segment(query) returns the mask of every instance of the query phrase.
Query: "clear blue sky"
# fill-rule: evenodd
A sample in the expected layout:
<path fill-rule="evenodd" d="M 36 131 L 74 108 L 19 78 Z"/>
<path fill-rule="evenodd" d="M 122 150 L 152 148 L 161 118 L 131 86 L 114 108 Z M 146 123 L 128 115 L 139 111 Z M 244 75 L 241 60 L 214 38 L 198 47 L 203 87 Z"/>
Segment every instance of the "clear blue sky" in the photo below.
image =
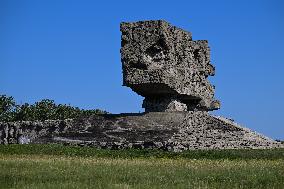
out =
<path fill-rule="evenodd" d="M 155 19 L 164 19 L 177 26 L 192 32 L 194 40 L 201 39 L 207 39 L 211 48 L 211 59 L 216 68 L 216 77 L 209 78 L 216 87 L 216 96 L 222 103 L 222 109 L 212 113 L 233 118 L 239 123 L 243 125 L 273 138 L 284 139 L 284 45 L 284 0 L 231 0 L 169 1 L 164 0 L 156 1 L 152 0 L 134 1 L 111 1 L 33 0 L 0 0 L 0 93 L 12 96 L 20 103 L 33 103 L 44 98 L 54 99 L 58 103 L 65 103 L 87 109 L 98 108 L 115 113 L 144 111 L 141 107 L 143 98 L 122 85 L 122 72 L 120 58 L 120 37 L 119 24 L 123 21 L 133 21 Z"/>

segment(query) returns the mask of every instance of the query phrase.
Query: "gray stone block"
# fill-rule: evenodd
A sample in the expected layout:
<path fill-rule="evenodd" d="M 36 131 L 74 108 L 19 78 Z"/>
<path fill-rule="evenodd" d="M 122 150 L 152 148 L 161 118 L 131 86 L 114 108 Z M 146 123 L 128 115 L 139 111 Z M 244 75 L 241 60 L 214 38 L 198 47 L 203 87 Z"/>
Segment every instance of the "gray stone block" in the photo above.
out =
<path fill-rule="evenodd" d="M 131 23 L 122 23 L 120 28 L 122 35 L 121 57 L 123 68 L 123 85 L 127 86 L 140 95 L 145 97 L 143 106 L 147 112 L 154 111 L 184 111 L 184 106 L 187 107 L 186 110 L 212 110 L 220 108 L 220 102 L 214 99 L 214 88 L 207 79 L 208 76 L 213 76 L 215 72 L 215 68 L 210 62 L 210 50 L 208 46 L 208 42 L 205 40 L 192 41 L 191 33 L 170 25 L 167 21 L 159 20 L 154 20 L 152 21 L 143 21 Z M 173 108 L 172 104 L 176 102 L 178 102 L 177 109 Z M 159 98 L 163 98 L 163 102 L 159 103 Z M 158 104 L 154 105 L 155 101 Z"/>

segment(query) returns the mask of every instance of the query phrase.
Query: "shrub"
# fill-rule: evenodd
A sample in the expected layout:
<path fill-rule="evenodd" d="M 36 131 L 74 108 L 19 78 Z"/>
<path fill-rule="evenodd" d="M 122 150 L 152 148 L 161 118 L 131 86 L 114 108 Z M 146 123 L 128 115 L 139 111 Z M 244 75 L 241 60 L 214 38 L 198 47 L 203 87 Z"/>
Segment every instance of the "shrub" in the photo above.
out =
<path fill-rule="evenodd" d="M 10 121 L 27 121 L 42 120 L 40 121 L 48 120 L 75 118 L 80 116 L 89 116 L 93 114 L 104 114 L 108 112 L 101 110 L 97 109 L 91 110 L 87 110 L 81 109 L 77 107 L 72 107 L 71 105 L 61 104 L 57 105 L 53 100 L 48 99 L 44 99 L 31 105 L 27 103 L 20 105 L 16 105 L 14 98 L 4 95 L 0 95 L 0 120 L 5 122 Z"/>
<path fill-rule="evenodd" d="M 16 105 L 15 101 L 13 97 L 4 95 L 0 95 L 0 120 L 3 121 L 11 121 L 9 120 L 13 119 L 16 106 Z"/>

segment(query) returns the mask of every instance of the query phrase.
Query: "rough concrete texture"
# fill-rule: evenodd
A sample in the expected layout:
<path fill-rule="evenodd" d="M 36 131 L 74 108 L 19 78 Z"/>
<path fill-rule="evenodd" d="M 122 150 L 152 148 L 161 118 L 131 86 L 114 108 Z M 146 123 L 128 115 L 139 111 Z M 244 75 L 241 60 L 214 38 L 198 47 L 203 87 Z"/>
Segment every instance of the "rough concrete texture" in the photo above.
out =
<path fill-rule="evenodd" d="M 68 128 L 68 127 L 72 126 L 73 120 L 69 119 L 65 119 L 67 120 L 49 120 L 41 122 L 42 121 L 29 121 L 7 122 L 0 122 L 0 144 L 16 144 L 16 143 L 20 144 L 33 143 L 39 138 L 43 138 L 52 136 L 56 135 L 60 133 L 64 133 Z"/>
<path fill-rule="evenodd" d="M 214 88 L 207 79 L 208 76 L 213 76 L 215 72 L 215 68 L 210 62 L 210 51 L 207 40 L 201 40 L 193 41 L 191 33 L 183 30 L 171 25 L 165 21 L 159 20 L 143 21 L 131 23 L 121 23 L 120 29 L 122 34 L 121 39 L 121 56 L 123 67 L 123 85 L 130 87 L 132 90 L 145 97 L 143 105 L 146 112 L 167 111 L 206 110 L 220 109 L 220 102 L 214 99 Z"/>
<path fill-rule="evenodd" d="M 99 148 L 117 149 L 132 148 L 152 148 L 173 151 L 179 151 L 191 149 L 224 149 L 247 148 L 272 148 L 283 147 L 280 143 L 256 133 L 250 130 L 239 126 L 228 119 L 212 116 L 203 111 L 190 111 L 188 112 L 154 112 L 142 114 L 95 115 L 88 118 L 72 120 L 36 122 L 20 122 L 0 123 L 0 140 L 2 144 L 20 143 L 23 138 L 31 143 L 59 143 L 83 146 L 91 146 Z"/>

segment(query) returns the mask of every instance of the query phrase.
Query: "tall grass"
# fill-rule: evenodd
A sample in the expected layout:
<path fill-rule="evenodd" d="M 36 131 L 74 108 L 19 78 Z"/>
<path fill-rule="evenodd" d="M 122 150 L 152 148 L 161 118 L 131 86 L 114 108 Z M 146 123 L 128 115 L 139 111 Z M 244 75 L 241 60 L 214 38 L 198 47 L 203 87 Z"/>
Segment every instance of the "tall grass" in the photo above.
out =
<path fill-rule="evenodd" d="M 7 146 L 0 146 L 0 188 L 7 189 L 11 188 L 18 189 L 47 189 L 60 188 L 64 189 L 85 188 L 108 189 L 116 188 L 125 189 L 142 189 L 195 188 L 278 188 L 283 188 L 284 184 L 284 160 L 283 149 L 265 150 L 236 150 L 214 151 L 191 151 L 180 153 L 181 154 L 161 151 L 149 150 L 100 150 L 92 148 L 85 148 L 56 145 L 11 145 Z"/>

